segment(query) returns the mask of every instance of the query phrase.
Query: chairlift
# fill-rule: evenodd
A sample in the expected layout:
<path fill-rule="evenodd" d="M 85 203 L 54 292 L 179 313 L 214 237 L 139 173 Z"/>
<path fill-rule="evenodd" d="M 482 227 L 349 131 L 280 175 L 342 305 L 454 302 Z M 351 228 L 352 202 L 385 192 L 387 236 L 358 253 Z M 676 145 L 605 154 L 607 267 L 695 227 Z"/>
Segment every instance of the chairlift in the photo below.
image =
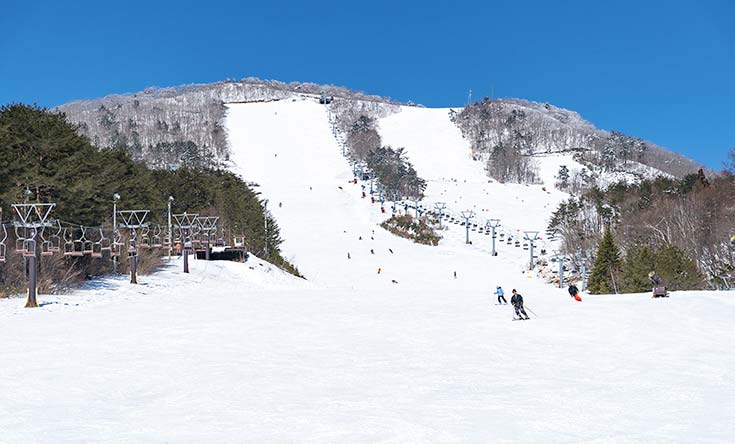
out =
<path fill-rule="evenodd" d="M 86 238 L 86 227 L 81 227 L 82 233 L 82 237 L 80 238 L 82 241 L 82 255 L 90 255 L 93 253 L 94 249 L 94 243 L 90 240 Z"/>
<path fill-rule="evenodd" d="M 110 252 L 111 252 L 111 257 L 119 257 L 121 254 L 123 244 L 121 240 L 121 235 L 119 230 L 115 229 L 112 234 L 113 234 Z"/>
<path fill-rule="evenodd" d="M 41 236 L 42 240 L 41 245 L 41 256 L 52 256 L 54 252 L 53 251 L 53 245 L 51 241 L 43 238 L 43 236 Z"/>
<path fill-rule="evenodd" d="M 74 248 L 74 244 L 72 240 L 68 238 L 67 237 L 67 230 L 66 227 L 63 231 L 63 235 L 62 236 L 64 240 L 63 255 L 66 256 L 72 256 L 73 254 Z"/>
<path fill-rule="evenodd" d="M 105 237 L 103 231 L 100 227 L 100 238 L 98 242 L 99 242 L 100 246 L 100 251 L 111 251 L 112 248 L 110 239 Z"/>
<path fill-rule="evenodd" d="M 100 239 L 99 239 L 95 242 L 93 242 L 92 247 L 91 257 L 97 258 L 101 258 L 103 256 L 102 251 L 102 244 L 101 242 L 104 237 L 103 232 L 102 234 L 102 229 L 100 229 Z"/>
<path fill-rule="evenodd" d="M 36 253 L 36 243 L 35 239 L 31 238 L 27 239 L 24 239 L 23 244 L 23 256 L 28 257 L 35 257 Z"/>
<path fill-rule="evenodd" d="M 59 221 L 57 219 L 56 223 L 58 228 L 55 234 L 53 234 L 47 239 L 50 243 L 49 250 L 52 253 L 57 253 L 61 252 L 61 245 L 62 241 L 61 236 L 62 229 Z"/>
<path fill-rule="evenodd" d="M 132 255 L 135 255 L 137 252 L 136 244 L 134 239 L 130 239 L 128 242 L 128 245 L 127 252 Z"/>
<path fill-rule="evenodd" d="M 16 236 L 15 247 L 15 252 L 20 254 L 24 253 L 24 243 L 25 237 L 21 236 L 18 230 L 17 226 L 14 228 Z"/>
<path fill-rule="evenodd" d="M 73 248 L 71 254 L 71 256 L 76 257 L 80 257 L 84 255 L 84 245 L 85 241 L 84 236 L 84 231 L 82 226 L 82 234 L 79 239 L 75 239 L 73 242 Z"/>
<path fill-rule="evenodd" d="M 161 248 L 163 245 L 162 239 L 160 235 L 161 233 L 161 229 L 159 225 L 157 225 L 154 229 L 154 233 L 152 237 L 152 247 L 155 248 Z"/>
<path fill-rule="evenodd" d="M 138 246 L 142 248 L 150 248 L 150 244 L 149 229 L 145 227 L 142 230 L 141 240 Z"/>

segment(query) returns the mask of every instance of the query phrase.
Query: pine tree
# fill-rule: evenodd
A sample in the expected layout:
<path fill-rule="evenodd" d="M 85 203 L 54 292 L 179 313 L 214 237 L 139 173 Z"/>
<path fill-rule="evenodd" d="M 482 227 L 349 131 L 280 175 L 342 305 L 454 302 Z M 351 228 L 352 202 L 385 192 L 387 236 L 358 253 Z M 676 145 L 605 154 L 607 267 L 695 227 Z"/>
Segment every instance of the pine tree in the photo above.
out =
<path fill-rule="evenodd" d="M 562 165 L 560 168 L 556 177 L 557 181 L 557 186 L 559 189 L 564 190 L 569 186 L 569 170 L 566 165 Z"/>
<path fill-rule="evenodd" d="M 702 288 L 704 278 L 694 262 L 681 250 L 675 246 L 669 245 L 659 250 L 656 255 L 656 272 L 662 277 L 664 285 L 671 290 L 689 290 Z"/>
<path fill-rule="evenodd" d="M 650 290 L 651 284 L 647 276 L 649 272 L 655 269 L 655 257 L 649 246 L 633 245 L 626 253 L 622 276 L 622 292 L 629 293 L 645 292 Z"/>
<path fill-rule="evenodd" d="M 614 241 L 612 233 L 608 226 L 598 246 L 588 286 L 589 291 L 593 294 L 598 294 L 617 293 L 620 267 L 621 263 L 619 250 Z"/>

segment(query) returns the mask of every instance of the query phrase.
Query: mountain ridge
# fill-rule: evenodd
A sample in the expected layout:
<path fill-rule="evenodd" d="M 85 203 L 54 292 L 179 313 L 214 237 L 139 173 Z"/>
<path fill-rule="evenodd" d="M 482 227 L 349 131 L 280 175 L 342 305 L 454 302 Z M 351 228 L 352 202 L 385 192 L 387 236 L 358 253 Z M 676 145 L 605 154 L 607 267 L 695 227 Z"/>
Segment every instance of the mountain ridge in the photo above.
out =
<path fill-rule="evenodd" d="M 341 119 L 341 130 L 348 130 L 359 115 L 378 118 L 400 110 L 397 106 L 423 106 L 410 102 L 402 103 L 388 97 L 368 94 L 343 87 L 306 82 L 285 82 L 248 77 L 240 80 L 227 80 L 211 83 L 199 83 L 168 87 L 150 87 L 138 92 L 108 95 L 98 98 L 72 101 L 54 108 L 66 114 L 70 121 L 79 125 L 80 131 L 100 147 L 123 147 L 129 150 L 135 158 L 158 168 L 176 168 L 182 164 L 182 159 L 193 159 L 194 163 L 206 166 L 221 164 L 229 159 L 230 151 L 223 122 L 226 114 L 226 103 L 288 99 L 301 95 L 311 95 L 317 98 L 322 94 L 332 102 L 332 107 Z M 497 108 L 502 116 L 515 112 L 535 119 L 528 133 L 564 134 L 566 139 L 554 149 L 561 151 L 579 148 L 593 148 L 591 139 L 603 139 L 613 132 L 598 128 L 575 111 L 555 106 L 547 103 L 515 98 L 484 99 L 464 107 L 447 107 L 447 109 L 462 110 L 485 103 L 490 103 Z M 676 176 L 683 176 L 704 166 L 673 151 L 645 141 L 648 146 L 665 158 L 661 171 Z M 493 123 L 495 134 L 508 131 L 507 119 Z M 666 168 L 666 161 L 676 164 L 675 168 Z"/>

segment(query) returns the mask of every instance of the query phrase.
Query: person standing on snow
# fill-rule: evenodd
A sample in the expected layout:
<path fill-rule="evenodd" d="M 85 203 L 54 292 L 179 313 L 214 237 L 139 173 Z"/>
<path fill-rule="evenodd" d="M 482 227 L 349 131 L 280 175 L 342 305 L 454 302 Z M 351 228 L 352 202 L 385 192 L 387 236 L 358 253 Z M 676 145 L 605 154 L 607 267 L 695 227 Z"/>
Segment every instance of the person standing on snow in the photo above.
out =
<path fill-rule="evenodd" d="M 518 318 L 527 320 L 530 319 L 523 307 L 523 296 L 514 289 L 512 291 L 513 295 L 511 299 L 511 303 L 514 307 L 515 313 L 518 317 Z"/>
<path fill-rule="evenodd" d="M 501 286 L 497 286 L 496 291 L 494 294 L 497 295 L 498 304 L 501 304 L 501 300 L 502 298 L 502 303 L 506 304 L 508 303 L 504 296 L 504 292 Z"/>

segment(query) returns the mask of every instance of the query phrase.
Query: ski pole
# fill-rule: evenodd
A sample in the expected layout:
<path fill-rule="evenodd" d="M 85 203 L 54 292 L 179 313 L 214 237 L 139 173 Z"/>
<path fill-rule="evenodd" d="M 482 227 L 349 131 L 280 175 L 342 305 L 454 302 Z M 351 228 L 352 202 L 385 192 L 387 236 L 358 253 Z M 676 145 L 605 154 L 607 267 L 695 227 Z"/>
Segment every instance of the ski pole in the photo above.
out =
<path fill-rule="evenodd" d="M 538 315 L 526 305 L 525 308 L 529 310 L 527 311 L 530 311 L 534 316 L 538 318 Z"/>

